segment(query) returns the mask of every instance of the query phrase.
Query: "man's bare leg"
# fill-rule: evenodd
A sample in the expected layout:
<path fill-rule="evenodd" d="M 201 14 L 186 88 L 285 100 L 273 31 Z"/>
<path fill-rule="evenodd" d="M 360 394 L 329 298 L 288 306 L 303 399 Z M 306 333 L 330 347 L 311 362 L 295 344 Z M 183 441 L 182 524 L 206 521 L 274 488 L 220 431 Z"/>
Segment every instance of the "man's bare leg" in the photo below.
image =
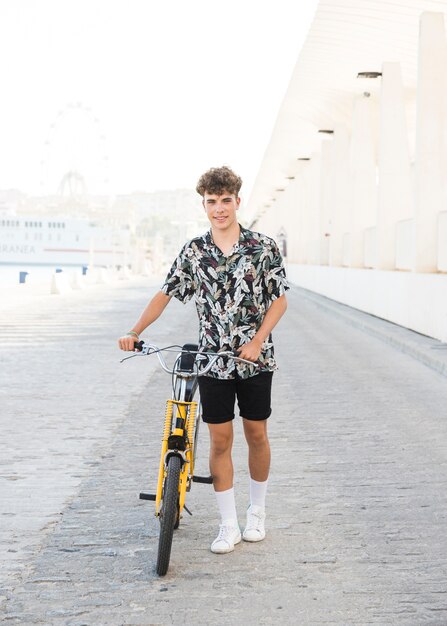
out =
<path fill-rule="evenodd" d="M 208 424 L 210 436 L 210 471 L 213 478 L 214 491 L 219 492 L 227 490 L 233 487 L 233 476 L 234 472 L 231 453 L 233 441 L 233 424 L 231 420 L 222 424 Z"/>
<path fill-rule="evenodd" d="M 231 453 L 233 440 L 233 425 L 230 421 L 222 424 L 208 424 L 210 435 L 210 469 L 213 481 L 216 497 L 221 517 L 221 523 L 218 536 L 211 545 L 211 551 L 219 554 L 233 551 L 235 545 L 241 541 L 241 534 L 238 526 L 233 485 L 233 476 L 234 472 Z"/>
<path fill-rule="evenodd" d="M 258 542 L 265 538 L 265 501 L 270 464 L 270 447 L 267 432 L 267 420 L 262 420 L 256 421 L 244 419 L 243 421 L 245 436 L 248 444 L 249 450 L 250 490 L 250 505 L 247 511 L 247 519 L 246 526 L 243 533 L 243 539 L 252 542 Z"/>
<path fill-rule="evenodd" d="M 260 420 L 258 421 L 243 419 L 244 432 L 249 449 L 249 455 L 248 459 L 250 474 L 251 478 L 256 481 L 261 482 L 267 481 L 269 473 L 271 455 L 269 442 L 267 434 L 267 420 Z"/>

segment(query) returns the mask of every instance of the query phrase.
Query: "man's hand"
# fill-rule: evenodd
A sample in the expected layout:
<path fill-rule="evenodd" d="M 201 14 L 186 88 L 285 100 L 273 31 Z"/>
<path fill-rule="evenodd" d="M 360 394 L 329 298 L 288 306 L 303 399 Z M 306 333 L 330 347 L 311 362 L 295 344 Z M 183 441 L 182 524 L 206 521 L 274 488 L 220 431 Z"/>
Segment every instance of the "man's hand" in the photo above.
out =
<path fill-rule="evenodd" d="M 135 347 L 134 344 L 139 341 L 138 337 L 137 337 L 133 335 L 126 335 L 119 338 L 118 343 L 120 349 L 126 351 L 135 351 Z"/>
<path fill-rule="evenodd" d="M 139 337 L 149 325 L 153 323 L 160 316 L 171 299 L 172 298 L 161 291 L 158 291 L 148 304 L 139 319 L 131 329 L 129 333 L 119 338 L 118 343 L 120 349 L 126 351 L 135 351 L 134 343 L 140 341 Z"/>
<path fill-rule="evenodd" d="M 261 354 L 262 348 L 262 342 L 254 337 L 250 342 L 246 343 L 237 350 L 238 356 L 242 358 L 252 362 L 256 362 Z"/>

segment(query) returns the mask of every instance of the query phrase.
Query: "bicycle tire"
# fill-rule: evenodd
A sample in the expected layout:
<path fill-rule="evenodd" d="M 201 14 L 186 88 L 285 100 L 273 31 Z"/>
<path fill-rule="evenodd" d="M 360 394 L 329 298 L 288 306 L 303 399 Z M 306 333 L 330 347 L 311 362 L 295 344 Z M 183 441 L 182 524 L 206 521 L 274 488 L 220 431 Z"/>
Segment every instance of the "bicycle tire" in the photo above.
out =
<path fill-rule="evenodd" d="M 169 566 L 174 528 L 178 514 L 179 486 L 179 482 L 181 467 L 181 459 L 177 456 L 172 456 L 168 459 L 167 472 L 164 484 L 162 506 L 160 510 L 160 527 L 158 551 L 156 570 L 157 574 L 161 576 L 165 575 Z"/>
<path fill-rule="evenodd" d="M 179 528 L 180 520 L 180 510 L 179 501 L 177 504 L 176 517 L 174 525 L 174 530 L 176 530 Z"/>

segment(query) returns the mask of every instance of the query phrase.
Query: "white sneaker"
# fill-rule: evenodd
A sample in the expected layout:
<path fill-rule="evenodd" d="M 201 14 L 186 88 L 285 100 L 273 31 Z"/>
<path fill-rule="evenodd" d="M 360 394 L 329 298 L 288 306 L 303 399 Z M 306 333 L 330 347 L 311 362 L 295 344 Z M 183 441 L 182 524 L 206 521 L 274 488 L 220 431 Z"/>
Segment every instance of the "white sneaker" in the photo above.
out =
<path fill-rule="evenodd" d="M 265 529 L 264 525 L 265 519 L 265 512 L 264 508 L 256 505 L 250 505 L 247 511 L 247 521 L 246 526 L 243 532 L 243 540 L 250 542 L 257 542 L 263 540 L 265 537 Z"/>
<path fill-rule="evenodd" d="M 234 549 L 235 545 L 241 542 L 241 535 L 239 526 L 228 525 L 222 523 L 219 527 L 219 533 L 215 540 L 211 543 L 211 550 L 213 553 L 222 554 L 232 552 Z"/>

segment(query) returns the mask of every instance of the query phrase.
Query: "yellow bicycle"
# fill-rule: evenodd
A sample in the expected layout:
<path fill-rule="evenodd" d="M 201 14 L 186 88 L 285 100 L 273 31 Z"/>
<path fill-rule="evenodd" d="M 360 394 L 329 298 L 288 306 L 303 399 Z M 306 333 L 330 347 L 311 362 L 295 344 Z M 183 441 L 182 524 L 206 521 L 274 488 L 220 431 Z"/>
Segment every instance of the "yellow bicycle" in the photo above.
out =
<path fill-rule="evenodd" d="M 155 514 L 160 520 L 160 529 L 156 573 L 162 577 L 168 571 L 174 530 L 177 529 L 184 509 L 191 514 L 185 503 L 186 493 L 190 491 L 192 482 L 212 483 L 212 477 L 202 477 L 194 474 L 194 464 L 200 417 L 199 403 L 194 400 L 198 384 L 197 380 L 200 363 L 200 375 L 206 375 L 217 360 L 228 358 L 254 365 L 252 362 L 242 359 L 231 352 L 199 352 L 196 344 L 186 344 L 182 346 L 170 346 L 162 348 L 140 341 L 134 345 L 138 352 L 122 360 L 138 356 L 144 356 L 156 354 L 163 370 L 172 375 L 173 399 L 167 399 L 156 493 L 140 493 L 140 499 L 155 501 Z M 168 367 L 162 352 L 175 352 L 177 356 L 173 368 Z M 202 361 L 208 361 L 204 367 Z"/>

